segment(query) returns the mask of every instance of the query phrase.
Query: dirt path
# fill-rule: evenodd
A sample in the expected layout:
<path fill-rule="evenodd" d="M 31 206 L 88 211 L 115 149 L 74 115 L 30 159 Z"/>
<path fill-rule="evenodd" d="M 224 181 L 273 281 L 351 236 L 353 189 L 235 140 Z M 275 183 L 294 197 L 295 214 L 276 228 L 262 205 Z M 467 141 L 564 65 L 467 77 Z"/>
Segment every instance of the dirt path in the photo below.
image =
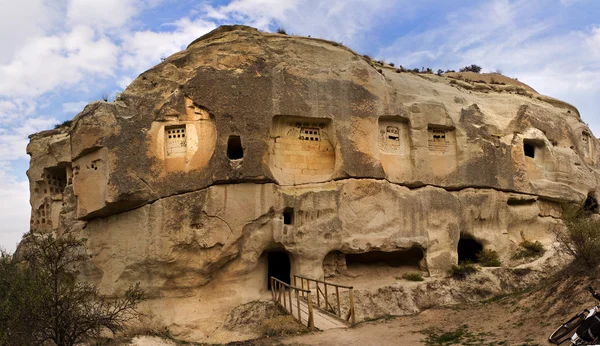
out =
<path fill-rule="evenodd" d="M 268 341 L 263 339 L 259 344 L 272 345 L 347 345 L 351 346 L 400 345 L 515 345 L 523 346 L 547 345 L 547 337 L 560 322 L 556 319 L 541 318 L 529 308 L 509 299 L 499 301 L 452 308 L 430 309 L 416 316 L 404 317 L 394 317 L 363 323 L 351 329 L 337 329 Z"/>

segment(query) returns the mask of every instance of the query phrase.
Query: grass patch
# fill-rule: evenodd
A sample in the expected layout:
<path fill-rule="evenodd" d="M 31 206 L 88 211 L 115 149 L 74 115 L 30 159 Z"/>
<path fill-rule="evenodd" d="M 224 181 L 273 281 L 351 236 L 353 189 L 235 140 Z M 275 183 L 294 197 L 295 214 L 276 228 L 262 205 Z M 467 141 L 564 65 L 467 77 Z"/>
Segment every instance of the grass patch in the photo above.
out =
<path fill-rule="evenodd" d="M 468 326 L 462 325 L 453 331 L 445 332 L 437 328 L 432 328 L 421 331 L 426 337 L 424 341 L 426 345 L 430 346 L 443 345 L 448 345 L 461 344 L 462 340 L 470 335 L 468 331 Z"/>
<path fill-rule="evenodd" d="M 481 266 L 488 267 L 497 267 L 501 266 L 501 261 L 500 261 L 498 253 L 495 251 L 487 249 L 484 249 L 476 255 L 478 260 L 478 262 Z"/>
<path fill-rule="evenodd" d="M 417 282 L 424 281 L 424 279 L 422 273 L 418 272 L 410 272 L 412 273 L 407 273 L 403 274 L 401 278 L 408 281 L 413 281 Z"/>
<path fill-rule="evenodd" d="M 471 346 L 492 345 L 496 346 L 501 345 L 508 345 L 508 341 L 504 340 L 498 340 L 494 334 L 485 332 L 475 333 L 471 332 L 466 324 L 458 326 L 459 327 L 452 331 L 444 331 L 439 328 L 428 328 L 419 332 L 425 335 L 424 344 L 428 346 L 443 346 L 456 345 Z"/>
<path fill-rule="evenodd" d="M 457 265 L 453 265 L 448 271 L 448 273 L 451 277 L 455 279 L 462 280 L 466 278 L 470 275 L 475 273 L 479 270 L 475 265 L 475 264 L 469 261 L 464 261 L 466 262 L 462 262 Z"/>
<path fill-rule="evenodd" d="M 539 241 L 531 242 L 526 240 L 521 243 L 519 249 L 513 257 L 516 259 L 529 258 L 534 258 L 541 257 L 546 251 L 543 245 Z"/>

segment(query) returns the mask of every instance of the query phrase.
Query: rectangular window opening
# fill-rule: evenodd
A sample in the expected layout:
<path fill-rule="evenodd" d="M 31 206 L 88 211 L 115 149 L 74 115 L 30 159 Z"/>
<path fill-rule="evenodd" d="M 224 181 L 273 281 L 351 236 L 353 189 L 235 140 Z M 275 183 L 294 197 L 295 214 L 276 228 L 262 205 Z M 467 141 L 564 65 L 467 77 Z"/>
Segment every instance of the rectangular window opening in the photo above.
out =
<path fill-rule="evenodd" d="M 294 212 L 293 208 L 285 208 L 283 212 L 283 217 L 285 226 L 286 225 L 293 225 L 294 219 Z"/>
<path fill-rule="evenodd" d="M 524 143 L 523 148 L 524 146 L 524 155 L 531 158 L 535 158 L 535 147 L 533 144 L 529 143 Z"/>
<path fill-rule="evenodd" d="M 186 132 L 186 125 L 181 125 L 177 126 L 165 127 L 165 137 L 166 157 L 178 157 L 185 156 L 186 151 L 187 147 Z"/>

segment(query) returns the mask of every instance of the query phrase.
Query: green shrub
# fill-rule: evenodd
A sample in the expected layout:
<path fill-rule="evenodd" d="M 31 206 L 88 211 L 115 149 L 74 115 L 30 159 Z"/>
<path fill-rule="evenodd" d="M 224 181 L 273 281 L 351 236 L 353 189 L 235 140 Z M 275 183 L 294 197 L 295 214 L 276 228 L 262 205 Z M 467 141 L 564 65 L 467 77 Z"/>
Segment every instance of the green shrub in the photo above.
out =
<path fill-rule="evenodd" d="M 495 251 L 487 249 L 485 249 L 481 251 L 476 255 L 477 257 L 478 262 L 481 266 L 488 267 L 497 267 L 501 266 L 501 261 L 500 261 L 498 253 Z"/>
<path fill-rule="evenodd" d="M 54 128 L 57 129 L 61 127 L 65 127 L 63 126 L 70 127 L 72 124 L 72 120 L 67 120 L 65 121 L 60 124 L 56 124 Z"/>
<path fill-rule="evenodd" d="M 407 273 L 403 274 L 402 279 L 410 281 L 416 281 L 414 282 L 424 281 L 424 279 L 421 272 L 412 272 L 411 273 Z"/>
<path fill-rule="evenodd" d="M 475 273 L 479 270 L 475 265 L 475 264 L 469 261 L 464 261 L 466 262 L 462 262 L 457 265 L 453 265 L 448 271 L 448 273 L 452 278 L 461 280 L 466 278 L 468 276 Z"/>
<path fill-rule="evenodd" d="M 464 67 L 459 70 L 459 72 L 471 72 L 480 73 L 482 69 L 480 66 L 473 64 L 472 65 Z"/>
<path fill-rule="evenodd" d="M 532 242 L 525 240 L 520 245 L 520 249 L 515 253 L 514 258 L 516 259 L 541 257 L 546 251 L 543 245 L 538 241 Z"/>
<path fill-rule="evenodd" d="M 282 34 L 287 35 L 287 34 L 286 30 L 282 27 L 279 27 L 276 32 L 279 34 Z"/>

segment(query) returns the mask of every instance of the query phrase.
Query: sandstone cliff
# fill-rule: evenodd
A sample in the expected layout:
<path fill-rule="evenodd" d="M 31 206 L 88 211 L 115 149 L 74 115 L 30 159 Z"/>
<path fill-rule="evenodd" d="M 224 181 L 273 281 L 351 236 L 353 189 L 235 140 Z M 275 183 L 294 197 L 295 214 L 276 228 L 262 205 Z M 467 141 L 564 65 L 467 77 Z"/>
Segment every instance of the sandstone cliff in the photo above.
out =
<path fill-rule="evenodd" d="M 266 291 L 270 253 L 287 253 L 291 272 L 317 278 L 350 273 L 350 278 L 368 280 L 371 263 L 395 262 L 381 274 L 393 280 L 395 267 L 413 267 L 437 276 L 458 260 L 459 239 L 475 240 L 481 247 L 498 251 L 506 264 L 523 240 L 538 240 L 551 248 L 553 227 L 560 227 L 561 202 L 595 198 L 599 175 L 599 143 L 572 105 L 539 94 L 526 85 L 502 76 L 459 74 L 437 75 L 400 73 L 390 66 L 382 66 L 336 43 L 317 39 L 265 33 L 243 26 L 224 26 L 206 35 L 139 76 L 114 102 L 91 102 L 68 126 L 30 136 L 31 230 L 77 231 L 87 238 L 92 258 L 82 274 L 107 293 L 119 293 L 131 283 L 140 282 L 153 298 L 146 304 L 165 324 L 185 329 L 194 326 L 197 339 L 213 333 L 233 307 L 261 297 Z"/>

